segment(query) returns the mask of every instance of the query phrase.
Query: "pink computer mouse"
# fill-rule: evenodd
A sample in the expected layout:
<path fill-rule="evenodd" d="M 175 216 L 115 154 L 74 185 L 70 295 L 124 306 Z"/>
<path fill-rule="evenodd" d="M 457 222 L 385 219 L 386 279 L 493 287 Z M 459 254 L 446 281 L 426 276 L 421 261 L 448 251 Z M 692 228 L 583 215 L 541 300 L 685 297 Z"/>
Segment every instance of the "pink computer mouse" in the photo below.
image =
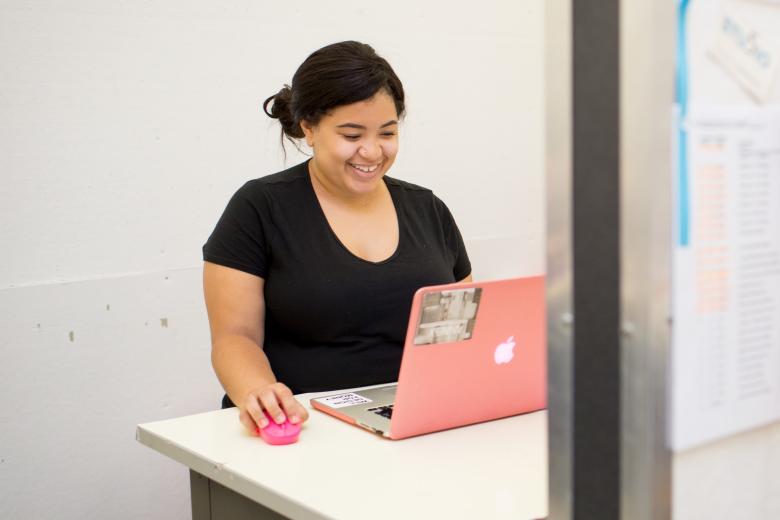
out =
<path fill-rule="evenodd" d="M 291 444 L 297 442 L 301 428 L 301 424 L 291 424 L 287 418 L 283 423 L 277 425 L 265 410 L 264 413 L 269 424 L 265 427 L 259 429 L 259 433 L 265 442 L 272 445 L 280 445 Z"/>

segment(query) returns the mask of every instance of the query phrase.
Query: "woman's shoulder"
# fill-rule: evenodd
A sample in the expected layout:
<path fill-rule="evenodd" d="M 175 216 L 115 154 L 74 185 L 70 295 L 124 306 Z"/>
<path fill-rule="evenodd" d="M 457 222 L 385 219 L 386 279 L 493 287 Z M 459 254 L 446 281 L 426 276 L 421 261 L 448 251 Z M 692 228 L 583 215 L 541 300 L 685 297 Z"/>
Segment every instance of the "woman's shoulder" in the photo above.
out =
<path fill-rule="evenodd" d="M 426 193 L 432 194 L 432 190 L 428 188 L 395 178 L 396 177 L 384 176 L 386 183 L 389 187 L 406 191 L 414 193 L 419 191 L 422 196 L 425 192 Z"/>
<path fill-rule="evenodd" d="M 226 212 L 239 215 L 269 215 L 280 207 L 295 205 L 297 200 L 303 200 L 305 196 L 305 185 L 302 181 L 307 180 L 307 168 L 305 162 L 282 171 L 247 181 L 234 192 L 227 205 Z"/>
<path fill-rule="evenodd" d="M 430 188 L 425 187 L 395 178 L 386 176 L 385 178 L 387 186 L 392 191 L 402 194 L 399 198 L 414 206 L 430 207 L 437 204 L 439 200 Z"/>
<path fill-rule="evenodd" d="M 386 176 L 385 178 L 388 186 L 391 191 L 401 192 L 405 195 L 404 199 L 418 206 L 422 205 L 426 207 L 432 208 L 439 212 L 447 206 L 436 196 L 432 189 L 415 184 L 395 178 Z"/>
<path fill-rule="evenodd" d="M 273 191 L 279 189 L 283 189 L 304 184 L 300 181 L 306 181 L 308 177 L 307 161 L 281 171 L 250 180 L 245 183 L 239 190 L 239 192 L 251 193 Z"/>

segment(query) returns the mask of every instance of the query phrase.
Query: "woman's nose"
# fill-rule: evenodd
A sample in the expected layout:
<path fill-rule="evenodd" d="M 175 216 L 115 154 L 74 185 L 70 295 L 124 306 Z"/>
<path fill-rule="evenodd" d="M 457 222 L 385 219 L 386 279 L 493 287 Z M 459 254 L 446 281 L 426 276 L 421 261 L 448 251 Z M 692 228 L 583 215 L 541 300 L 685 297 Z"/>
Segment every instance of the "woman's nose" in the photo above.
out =
<path fill-rule="evenodd" d="M 374 159 L 378 159 L 381 155 L 381 147 L 376 140 L 366 140 L 362 145 L 360 149 L 360 155 L 366 159 L 370 160 Z"/>

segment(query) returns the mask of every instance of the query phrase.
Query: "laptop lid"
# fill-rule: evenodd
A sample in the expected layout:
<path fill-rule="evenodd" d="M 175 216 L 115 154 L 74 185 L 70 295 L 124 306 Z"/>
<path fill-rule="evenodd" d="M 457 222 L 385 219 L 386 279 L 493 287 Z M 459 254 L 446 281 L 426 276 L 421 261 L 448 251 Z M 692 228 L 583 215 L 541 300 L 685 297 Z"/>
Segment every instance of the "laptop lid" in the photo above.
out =
<path fill-rule="evenodd" d="M 417 291 L 413 300 L 398 384 L 340 393 L 311 399 L 313 407 L 347 422 L 390 438 L 397 439 L 538 410 L 546 407 L 546 341 L 544 277 L 529 277 L 494 281 L 426 287 Z M 391 404 L 393 409 L 391 419 L 387 409 Z"/>
<path fill-rule="evenodd" d="M 425 287 L 416 292 L 411 310 L 390 428 L 390 437 L 397 439 L 543 409 L 546 405 L 546 337 L 544 276 L 536 276 L 492 281 Z"/>

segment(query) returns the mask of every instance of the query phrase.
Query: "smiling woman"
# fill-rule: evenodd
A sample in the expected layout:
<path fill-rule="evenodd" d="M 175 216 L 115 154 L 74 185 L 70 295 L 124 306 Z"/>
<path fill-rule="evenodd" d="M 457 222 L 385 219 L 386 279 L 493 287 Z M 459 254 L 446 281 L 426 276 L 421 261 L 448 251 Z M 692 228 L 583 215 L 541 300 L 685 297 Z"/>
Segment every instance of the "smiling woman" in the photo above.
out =
<path fill-rule="evenodd" d="M 315 151 L 315 156 L 311 162 L 312 174 L 323 187 L 328 186 L 330 191 L 339 191 L 346 197 L 362 196 L 376 192 L 380 180 L 393 163 L 398 150 L 398 124 L 395 106 L 389 93 L 380 91 L 367 100 L 335 108 L 314 125 L 304 119 L 301 123 L 307 142 Z"/>
<path fill-rule="evenodd" d="M 448 208 L 430 190 L 387 176 L 398 152 L 399 122 L 404 114 L 404 88 L 389 64 L 368 45 L 357 42 L 341 42 L 322 48 L 308 57 L 295 73 L 293 81 L 263 103 L 266 113 L 281 122 L 282 135 L 297 145 L 302 138 L 313 151 L 311 159 L 287 170 L 247 182 L 232 198 L 204 247 L 204 288 L 212 336 L 212 364 L 226 392 L 222 406 L 238 405 L 242 423 L 252 433 L 268 425 L 263 410 L 279 424 L 287 418 L 294 423 L 307 420 L 307 412 L 293 397 L 294 393 L 330 390 L 396 381 L 413 293 L 422 286 L 470 280 L 471 266 L 461 236 Z"/>

